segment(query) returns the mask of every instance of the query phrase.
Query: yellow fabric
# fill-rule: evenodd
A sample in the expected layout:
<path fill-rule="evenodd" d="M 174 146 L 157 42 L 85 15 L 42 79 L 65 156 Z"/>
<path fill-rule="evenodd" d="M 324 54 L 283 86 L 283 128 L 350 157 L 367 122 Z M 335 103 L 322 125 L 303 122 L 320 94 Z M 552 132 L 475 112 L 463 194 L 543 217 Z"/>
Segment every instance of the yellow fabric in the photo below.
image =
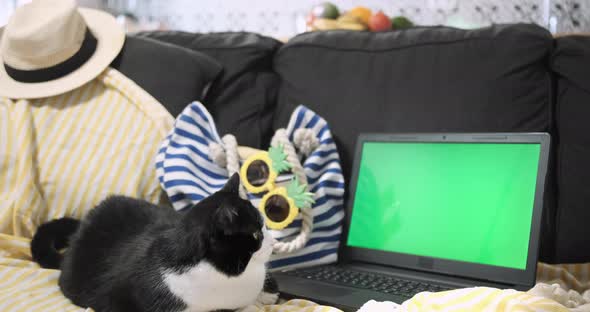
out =
<path fill-rule="evenodd" d="M 107 69 L 99 77 L 78 89 L 62 95 L 36 100 L 12 100 L 0 97 L 0 311 L 81 311 L 85 310 L 71 304 L 61 293 L 56 282 L 60 271 L 40 269 L 31 259 L 29 248 L 30 239 L 38 225 L 49 220 L 66 216 L 80 218 L 109 194 L 124 194 L 158 203 L 162 192 L 155 174 L 154 159 L 160 144 L 173 124 L 173 118 L 156 100 L 123 75 L 113 69 Z"/>
<path fill-rule="evenodd" d="M 369 304 L 362 312 L 388 312 L 392 311 L 399 312 L 426 311 L 517 311 L 522 312 L 527 311 L 564 312 L 570 310 L 563 305 L 546 297 L 536 296 L 530 293 L 511 290 L 504 290 L 482 287 L 476 287 L 436 293 L 423 292 L 413 297 L 394 310 L 383 311 L 381 307 L 376 305 L 372 309 Z M 537 274 L 538 283 L 558 284 L 565 290 L 574 290 L 580 293 L 590 290 L 590 263 L 549 265 L 550 264 L 539 263 Z M 292 310 L 281 310 L 280 305 L 264 311 L 278 312 Z M 590 307 L 583 307 L 574 311 L 589 311 Z"/>
<path fill-rule="evenodd" d="M 128 79 L 113 69 L 108 69 L 95 80 L 69 93 L 44 99 L 12 101 L 4 98 L 0 103 L 0 213 L 0 233 L 30 239 L 38 225 L 48 220 L 65 216 L 80 218 L 108 194 L 117 193 L 158 201 L 161 193 L 155 174 L 154 159 L 157 149 L 173 123 L 172 116 L 154 99 Z"/>
<path fill-rule="evenodd" d="M 519 311 L 549 311 L 554 312 L 571 311 L 563 305 L 547 297 L 536 296 L 528 292 L 519 292 L 512 290 L 502 290 L 480 287 L 436 293 L 422 293 L 405 302 L 397 311 Z M 537 282 L 547 284 L 558 284 L 565 291 L 573 290 L 581 294 L 590 290 L 590 263 L 570 264 L 558 264 L 554 265 L 539 263 L 537 270 Z M 590 311 L 590 307 L 580 307 L 578 311 Z"/>
<path fill-rule="evenodd" d="M 569 310 L 553 300 L 540 297 L 536 297 L 524 292 L 520 292 L 513 290 L 505 290 L 483 287 L 476 287 L 436 293 L 420 293 L 404 303 L 399 311 L 507 311 L 540 311 L 565 312 Z"/>
<path fill-rule="evenodd" d="M 341 310 L 331 307 L 324 306 L 318 305 L 310 301 L 299 299 L 294 299 L 284 303 L 275 305 L 268 305 L 258 309 L 257 308 L 258 312 L 341 312 Z"/>
<path fill-rule="evenodd" d="M 557 264 L 553 265 L 541 263 L 540 262 L 537 271 L 537 281 L 549 284 L 559 284 L 564 290 L 574 290 L 580 293 L 590 290 L 590 263 L 574 264 Z"/>

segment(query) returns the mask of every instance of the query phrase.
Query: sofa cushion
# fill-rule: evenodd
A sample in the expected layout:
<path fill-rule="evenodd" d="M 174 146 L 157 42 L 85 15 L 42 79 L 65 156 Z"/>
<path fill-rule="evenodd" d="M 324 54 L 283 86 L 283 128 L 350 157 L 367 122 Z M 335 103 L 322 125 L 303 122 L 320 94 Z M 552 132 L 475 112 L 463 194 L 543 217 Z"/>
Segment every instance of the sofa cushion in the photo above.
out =
<path fill-rule="evenodd" d="M 174 45 L 147 38 L 142 38 L 131 36 L 127 36 L 125 44 L 121 52 L 111 65 L 136 83 L 162 103 L 173 116 L 177 116 L 190 102 L 203 100 L 206 90 L 220 73 L 222 68 L 220 64 L 206 55 Z"/>
<path fill-rule="evenodd" d="M 550 32 L 538 26 L 523 24 L 493 26 L 474 30 L 463 30 L 445 27 L 420 27 L 407 30 L 380 33 L 336 31 L 306 33 L 293 38 L 276 53 L 274 66 L 282 81 L 274 121 L 274 128 L 283 127 L 295 105 L 303 104 L 326 118 L 331 127 L 340 152 L 345 179 L 349 180 L 355 142 L 360 132 L 509 132 L 552 131 L 552 78 L 548 66 L 553 41 Z M 553 181 L 553 171 L 550 164 L 544 202 L 545 210 L 541 242 L 541 260 L 552 259 L 555 219 L 545 217 L 555 213 Z"/>
<path fill-rule="evenodd" d="M 221 75 L 208 92 L 203 102 L 214 118 L 221 135 L 228 133 L 236 135 L 239 144 L 260 148 L 266 148 L 272 134 L 272 118 L 279 81 L 272 69 L 272 61 L 275 51 L 281 46 L 280 42 L 274 39 L 251 33 L 217 33 L 203 34 L 172 31 L 168 32 L 145 32 L 137 35 L 147 37 L 174 44 L 204 53 L 217 60 L 224 67 Z"/>
<path fill-rule="evenodd" d="M 590 193 L 588 189 L 590 185 L 590 124 L 588 120 L 590 116 L 590 74 L 587 70 L 590 66 L 590 37 L 574 36 L 556 39 L 556 47 L 552 63 L 552 67 L 556 74 L 558 90 L 557 95 L 556 112 L 558 140 L 558 169 L 557 173 L 558 193 L 558 210 L 555 216 L 556 222 L 556 245 L 555 250 L 556 262 L 590 262 L 590 248 L 588 248 L 588 239 L 590 235 L 590 228 L 586 224 L 586 220 L 590 220 Z"/>
<path fill-rule="evenodd" d="M 346 178 L 349 174 L 356 137 L 361 132 L 396 132 L 537 131 L 547 131 L 550 124 L 550 75 L 546 64 L 552 47 L 551 34 L 539 26 L 521 24 L 494 26 L 476 30 L 462 30 L 444 27 L 428 27 L 383 33 L 338 31 L 306 33 L 293 38 L 278 51 L 274 65 L 282 81 L 274 127 L 283 126 L 294 107 L 299 104 L 306 105 L 327 119 L 333 129 L 341 154 Z"/>

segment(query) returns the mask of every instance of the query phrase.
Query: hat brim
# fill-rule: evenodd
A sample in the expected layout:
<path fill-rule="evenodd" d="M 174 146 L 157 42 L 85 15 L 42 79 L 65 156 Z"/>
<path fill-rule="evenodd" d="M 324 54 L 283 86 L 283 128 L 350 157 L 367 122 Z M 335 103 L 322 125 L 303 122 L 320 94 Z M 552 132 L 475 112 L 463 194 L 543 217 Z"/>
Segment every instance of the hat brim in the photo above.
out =
<path fill-rule="evenodd" d="M 16 99 L 31 99 L 48 97 L 61 94 L 75 89 L 87 83 L 96 77 L 105 70 L 121 51 L 125 40 L 125 30 L 119 25 L 114 17 L 108 13 L 93 9 L 79 8 L 79 11 L 83 17 L 86 23 L 88 28 L 97 39 L 97 46 L 95 51 L 91 57 L 81 66 L 67 75 L 54 80 L 44 82 L 32 83 L 19 82 L 11 78 L 6 72 L 1 53 L 0 56 L 0 96 Z M 4 29 L 0 28 L 0 39 Z"/>

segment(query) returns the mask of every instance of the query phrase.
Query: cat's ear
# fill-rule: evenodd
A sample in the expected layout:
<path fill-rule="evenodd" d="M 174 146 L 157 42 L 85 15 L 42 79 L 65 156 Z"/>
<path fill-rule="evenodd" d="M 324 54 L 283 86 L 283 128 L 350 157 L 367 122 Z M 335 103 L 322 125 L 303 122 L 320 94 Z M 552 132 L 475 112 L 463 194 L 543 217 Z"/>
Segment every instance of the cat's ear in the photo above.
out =
<path fill-rule="evenodd" d="M 230 226 L 238 216 L 237 212 L 230 204 L 226 203 L 222 203 L 215 212 L 215 220 L 218 226 L 223 229 L 226 234 L 229 234 Z"/>
<path fill-rule="evenodd" d="M 237 194 L 239 194 L 240 178 L 238 173 L 234 173 L 229 179 L 226 183 L 222 189 L 222 191 Z"/>

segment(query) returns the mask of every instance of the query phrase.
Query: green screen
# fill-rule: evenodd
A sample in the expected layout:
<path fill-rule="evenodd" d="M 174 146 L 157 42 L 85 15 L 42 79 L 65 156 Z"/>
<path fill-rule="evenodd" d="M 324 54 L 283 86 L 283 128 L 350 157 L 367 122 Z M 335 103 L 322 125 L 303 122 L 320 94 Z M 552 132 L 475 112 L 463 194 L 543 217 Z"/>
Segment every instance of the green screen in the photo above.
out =
<path fill-rule="evenodd" d="M 526 266 L 540 148 L 540 144 L 450 143 L 402 143 L 366 142 L 363 147 L 349 235 L 346 243 L 350 246 L 498 266 L 524 270 Z"/>

